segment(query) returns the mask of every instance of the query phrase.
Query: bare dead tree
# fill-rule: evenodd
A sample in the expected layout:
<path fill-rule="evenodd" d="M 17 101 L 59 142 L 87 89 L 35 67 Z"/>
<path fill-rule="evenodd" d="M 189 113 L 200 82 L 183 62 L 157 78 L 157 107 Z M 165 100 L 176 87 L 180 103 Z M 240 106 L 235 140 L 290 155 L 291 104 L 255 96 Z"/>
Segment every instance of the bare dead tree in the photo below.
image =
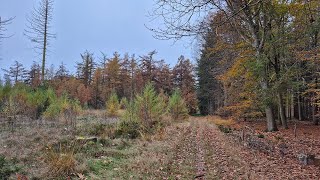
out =
<path fill-rule="evenodd" d="M 23 82 L 26 79 L 27 75 L 27 71 L 20 62 L 16 61 L 15 61 L 13 65 L 8 69 L 10 70 L 2 69 L 6 74 L 7 75 L 12 78 L 13 78 L 15 84 L 19 82 Z"/>
<path fill-rule="evenodd" d="M 51 33 L 51 24 L 53 16 L 53 6 L 54 0 L 41 0 L 38 7 L 33 9 L 30 16 L 27 16 L 28 25 L 27 23 L 24 35 L 25 34 L 29 40 L 35 44 L 34 47 L 35 51 L 40 55 L 42 55 L 41 81 L 43 82 L 45 78 L 45 67 L 46 59 L 49 43 L 49 41 L 53 38 L 55 38 L 55 34 Z"/>

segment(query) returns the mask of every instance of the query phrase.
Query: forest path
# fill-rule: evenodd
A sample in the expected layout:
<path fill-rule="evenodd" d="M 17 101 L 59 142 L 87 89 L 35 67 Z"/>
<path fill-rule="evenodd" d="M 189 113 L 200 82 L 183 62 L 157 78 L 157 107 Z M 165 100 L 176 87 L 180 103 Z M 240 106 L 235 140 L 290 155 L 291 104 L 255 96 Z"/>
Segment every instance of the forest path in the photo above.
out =
<path fill-rule="evenodd" d="M 175 147 L 168 165 L 169 177 L 176 179 L 228 179 L 249 179 L 256 178 L 251 177 L 247 168 L 248 164 L 245 159 L 245 157 L 241 157 L 238 152 L 240 151 L 239 147 L 230 144 L 226 137 L 214 124 L 209 122 L 206 118 L 200 118 L 192 117 L 188 126 L 186 126 L 177 141 Z"/>

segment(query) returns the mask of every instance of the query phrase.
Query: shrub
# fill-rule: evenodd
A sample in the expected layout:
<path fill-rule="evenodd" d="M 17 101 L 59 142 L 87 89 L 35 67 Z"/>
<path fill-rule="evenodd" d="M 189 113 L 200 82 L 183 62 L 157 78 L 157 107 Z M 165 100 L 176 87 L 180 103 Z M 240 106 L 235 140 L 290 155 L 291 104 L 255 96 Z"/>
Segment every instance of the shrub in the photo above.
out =
<path fill-rule="evenodd" d="M 49 96 L 48 93 L 50 93 L 50 90 L 44 90 L 39 88 L 34 92 L 32 92 L 28 94 L 27 99 L 28 108 L 27 115 L 36 119 L 40 117 L 40 116 L 46 109 L 49 104 L 48 105 L 48 100 Z"/>
<path fill-rule="evenodd" d="M 259 138 L 263 138 L 266 137 L 262 134 L 258 134 L 257 137 Z"/>
<path fill-rule="evenodd" d="M 118 114 L 117 115 L 119 108 L 120 110 L 120 106 L 117 94 L 114 92 L 112 92 L 107 102 L 106 101 L 106 106 L 107 114 L 108 116 L 113 117 L 117 116 Z"/>
<path fill-rule="evenodd" d="M 5 115 L 10 116 L 14 116 L 16 115 L 25 113 L 25 110 L 28 109 L 27 106 L 27 96 L 29 92 L 29 90 L 27 86 L 23 84 L 16 84 L 15 86 L 11 88 L 12 87 L 5 88 L 5 90 L 3 90 L 3 111 Z"/>
<path fill-rule="evenodd" d="M 116 133 L 117 136 L 120 136 L 133 139 L 138 137 L 140 134 L 139 132 L 140 128 L 140 124 L 138 122 L 134 121 L 129 121 L 123 120 L 121 121 L 120 121 L 117 128 Z"/>
<path fill-rule="evenodd" d="M 18 172 L 21 169 L 15 165 L 11 162 L 6 159 L 3 155 L 0 155 L 0 179 L 7 179 L 9 178 L 11 174 Z"/>
<path fill-rule="evenodd" d="M 104 133 L 105 129 L 106 129 L 106 125 L 104 124 L 93 124 L 92 128 L 90 128 L 89 133 L 89 135 L 98 136 Z"/>
<path fill-rule="evenodd" d="M 96 136 L 107 137 L 112 139 L 116 136 L 115 135 L 116 128 L 114 124 L 94 124 L 91 129 L 90 127 L 89 134 L 90 135 Z"/>
<path fill-rule="evenodd" d="M 231 133 L 232 131 L 232 129 L 228 127 L 226 127 L 222 125 L 218 125 L 219 130 L 222 132 L 228 134 L 226 133 Z"/>
<path fill-rule="evenodd" d="M 237 119 L 238 118 L 256 118 L 263 117 L 263 113 L 260 112 L 259 105 L 255 104 L 251 101 L 247 100 L 233 105 L 223 107 L 218 109 L 216 112 L 216 114 L 222 117 L 231 117 L 231 116 Z"/>
<path fill-rule="evenodd" d="M 116 125 L 114 124 L 109 124 L 107 125 L 106 126 L 106 127 L 102 135 L 103 137 L 107 137 L 111 139 L 114 139 L 116 135 Z"/>
<path fill-rule="evenodd" d="M 53 120 L 56 119 L 67 121 L 71 121 L 71 123 L 75 120 L 75 116 L 80 113 L 82 109 L 80 105 L 79 101 L 69 99 L 67 95 L 65 94 L 58 98 L 54 101 L 54 100 L 56 97 L 55 96 L 49 97 L 51 103 L 46 110 L 43 115 L 45 119 Z"/>
<path fill-rule="evenodd" d="M 49 147 L 45 155 L 45 161 L 50 167 L 50 172 L 53 176 L 57 177 L 58 176 L 65 176 L 71 174 L 74 170 L 76 166 L 75 151 L 73 145 L 58 144 L 60 145 L 57 147 Z"/>
<path fill-rule="evenodd" d="M 137 111 L 137 103 L 133 101 L 129 101 L 131 102 L 127 102 L 125 111 L 122 117 L 123 120 L 130 121 L 138 121 L 139 119 Z"/>
<path fill-rule="evenodd" d="M 156 131 L 164 125 L 162 121 L 164 116 L 167 112 L 166 103 L 165 97 L 162 95 L 158 95 L 155 91 L 153 86 L 149 83 L 144 89 L 142 93 L 137 95 L 132 101 L 126 103 L 126 109 L 124 113 L 118 126 L 117 133 L 123 135 L 128 135 L 132 138 L 134 138 L 145 133 L 150 134 Z"/>
<path fill-rule="evenodd" d="M 103 146 L 107 146 L 107 147 L 112 145 L 112 140 L 110 139 L 102 138 L 98 140 L 98 143 L 102 145 Z"/>
<path fill-rule="evenodd" d="M 142 93 L 142 94 L 136 96 L 135 102 L 136 110 L 136 114 L 144 132 L 152 132 L 157 125 L 158 125 L 162 118 L 166 113 L 166 105 L 164 99 L 157 95 L 152 84 L 149 83 L 145 88 Z"/>
<path fill-rule="evenodd" d="M 127 97 L 126 99 L 125 97 L 121 99 L 120 104 L 120 108 L 122 109 L 126 109 L 128 104 L 128 102 Z"/>
<path fill-rule="evenodd" d="M 168 110 L 170 114 L 172 119 L 175 120 L 183 120 L 187 118 L 188 116 L 188 110 L 185 103 L 184 99 L 181 96 L 181 94 L 179 90 L 175 90 L 171 97 L 170 96 Z"/>
<path fill-rule="evenodd" d="M 19 105 L 15 100 L 13 96 L 9 96 L 7 100 L 4 101 L 3 106 L 3 110 L 2 108 L 3 113 L 7 116 L 14 116 L 18 114 L 19 112 Z"/>
<path fill-rule="evenodd" d="M 231 118 L 227 119 L 222 118 L 218 116 L 212 116 L 210 119 L 214 124 L 218 126 L 220 125 L 229 127 L 235 124 L 237 123 L 232 119 Z"/>

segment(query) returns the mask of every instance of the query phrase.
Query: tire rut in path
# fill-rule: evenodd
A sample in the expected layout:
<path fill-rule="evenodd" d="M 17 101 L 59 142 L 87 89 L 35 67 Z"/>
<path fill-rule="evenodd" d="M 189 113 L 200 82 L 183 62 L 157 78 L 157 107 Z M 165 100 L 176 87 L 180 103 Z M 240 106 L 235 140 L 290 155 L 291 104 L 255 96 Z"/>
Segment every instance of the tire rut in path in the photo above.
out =
<path fill-rule="evenodd" d="M 169 179 L 195 179 L 199 180 L 210 179 L 251 179 L 250 174 L 248 171 L 248 165 L 238 153 L 238 147 L 231 143 L 229 143 L 227 138 L 220 132 L 216 126 L 201 118 L 193 118 L 188 126 L 185 127 L 184 131 L 175 146 L 169 165 Z"/>
<path fill-rule="evenodd" d="M 204 133 L 203 126 L 199 125 L 198 125 L 199 127 L 197 131 L 196 142 L 197 153 L 196 156 L 196 166 L 197 170 L 195 178 L 196 179 L 200 180 L 205 179 L 206 171 L 205 162 L 205 158 L 204 156 L 205 152 L 203 139 Z"/>
<path fill-rule="evenodd" d="M 208 166 L 208 176 L 211 179 L 251 179 L 247 163 L 245 162 L 244 157 L 239 156 L 239 148 L 234 144 L 229 142 L 229 141 L 218 129 L 215 125 L 209 124 L 205 127 L 204 140 L 206 143 L 206 151 L 207 149 L 206 160 L 211 163 Z"/>
<path fill-rule="evenodd" d="M 185 127 L 184 131 L 175 146 L 173 154 L 172 154 L 170 162 L 168 166 L 169 172 L 169 179 L 173 178 L 176 179 L 196 179 L 200 180 L 205 179 L 206 172 L 205 153 L 203 137 L 203 127 L 197 121 L 191 120 L 189 126 Z"/>

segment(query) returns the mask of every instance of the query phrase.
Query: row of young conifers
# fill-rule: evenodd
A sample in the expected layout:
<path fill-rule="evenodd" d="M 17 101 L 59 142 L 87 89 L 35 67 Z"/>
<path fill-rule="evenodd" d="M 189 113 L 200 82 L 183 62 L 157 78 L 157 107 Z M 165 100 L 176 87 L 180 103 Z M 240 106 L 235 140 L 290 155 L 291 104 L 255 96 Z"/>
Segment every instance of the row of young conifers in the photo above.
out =
<path fill-rule="evenodd" d="M 179 90 L 177 89 L 169 96 L 162 92 L 158 93 L 150 82 L 144 88 L 142 92 L 137 94 L 130 99 L 125 98 L 119 99 L 117 93 L 113 91 L 105 103 L 105 108 L 102 109 L 105 118 L 118 118 L 117 133 L 119 135 L 129 136 L 129 138 L 135 138 L 143 134 L 151 134 L 162 128 L 172 121 L 177 121 L 186 119 L 188 116 L 188 111 L 187 106 Z M 79 100 L 70 98 L 68 94 L 64 93 L 59 97 L 52 88 L 43 86 L 33 90 L 31 87 L 24 84 L 17 84 L 14 86 L 5 86 L 0 88 L 1 106 L 1 113 L 4 118 L 13 117 L 15 118 L 24 116 L 33 119 L 42 119 L 46 121 L 53 121 L 55 122 L 76 125 L 77 118 L 89 107 L 82 106 Z"/>

